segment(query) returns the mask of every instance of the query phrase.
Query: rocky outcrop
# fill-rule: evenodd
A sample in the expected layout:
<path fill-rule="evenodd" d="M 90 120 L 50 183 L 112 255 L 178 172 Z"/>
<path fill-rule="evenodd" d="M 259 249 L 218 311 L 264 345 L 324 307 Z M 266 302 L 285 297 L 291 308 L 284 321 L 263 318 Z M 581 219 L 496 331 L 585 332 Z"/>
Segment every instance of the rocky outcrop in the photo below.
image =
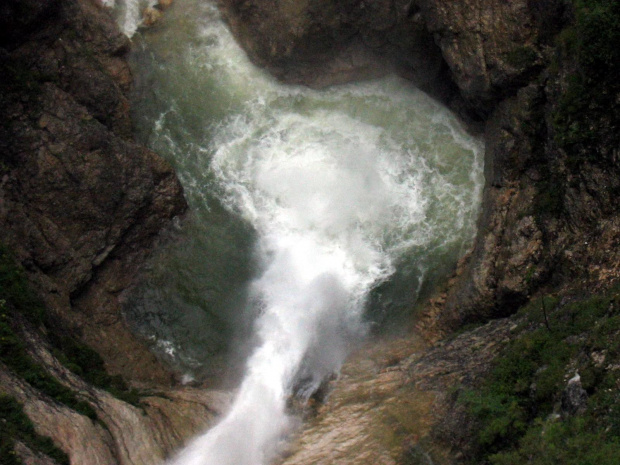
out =
<path fill-rule="evenodd" d="M 508 339 L 516 325 L 508 319 L 501 319 L 428 348 L 424 346 L 419 337 L 414 335 L 404 339 L 380 340 L 373 342 L 352 357 L 345 365 L 339 378 L 331 382 L 328 400 L 306 422 L 299 436 L 280 463 L 288 465 L 340 463 L 361 465 L 366 464 L 394 465 L 403 463 L 438 464 L 454 463 L 455 454 L 466 440 L 470 428 L 463 412 L 456 412 L 454 403 L 455 387 L 470 388 L 484 376 L 491 362 Z M 450 447 L 432 438 L 449 434 L 454 443 Z"/>
<path fill-rule="evenodd" d="M 50 398 L 45 394 L 35 389 L 0 364 L 0 392 L 16 399 L 24 406 L 25 413 L 33 420 L 37 433 L 51 438 L 55 444 L 68 453 L 71 463 L 88 464 L 159 464 L 188 439 L 205 429 L 227 406 L 230 397 L 226 393 L 188 387 L 155 390 L 141 398 L 139 404 L 131 405 L 116 398 L 107 392 L 89 385 L 59 362 L 51 352 L 49 346 L 34 331 L 24 335 L 31 356 L 67 388 L 78 394 L 80 400 L 86 402 L 93 407 L 97 417 L 95 421 Z"/>
<path fill-rule="evenodd" d="M 266 68 L 278 78 L 290 83 L 299 83 L 316 87 L 379 76 L 394 70 L 406 76 L 422 88 L 436 95 L 441 95 L 447 99 L 455 96 L 441 52 L 428 32 L 418 7 L 404 0 L 373 2 L 354 0 L 339 2 L 327 0 L 285 1 L 263 0 L 219 0 L 222 10 L 237 39 L 255 63 Z"/>
<path fill-rule="evenodd" d="M 609 66 L 602 66 L 596 81 L 592 81 L 589 88 L 576 89 L 577 76 L 593 72 L 574 58 L 584 50 L 566 50 L 567 45 L 548 45 L 541 36 L 540 46 L 544 67 L 529 83 L 499 103 L 491 113 L 486 124 L 486 185 L 478 235 L 473 251 L 451 291 L 444 312 L 445 319 L 452 328 L 466 321 L 479 320 L 511 313 L 539 289 L 584 288 L 596 293 L 620 277 L 620 257 L 614 244 L 620 239 L 620 216 L 613 199 L 620 184 L 620 173 L 617 166 L 618 145 L 608 129 L 616 124 L 609 121 L 608 116 L 617 113 L 613 106 L 619 96 L 604 98 L 606 103 L 596 102 L 596 95 L 618 92 L 609 82 L 608 76 L 615 73 Z M 569 10 L 546 24 L 568 27 L 566 36 L 579 40 Z M 575 111 L 574 92 L 581 93 L 590 106 Z M 567 144 L 565 132 L 580 142 Z M 573 119 L 569 128 L 562 120 Z M 597 135 L 588 141 L 593 130 Z M 579 118 L 590 118 L 582 123 Z M 596 116 L 600 112 L 607 116 Z"/>
<path fill-rule="evenodd" d="M 6 23 L 2 29 L 12 33 L 4 39 L 1 50 L 3 74 L 2 105 L 0 185 L 0 227 L 3 241 L 25 267 L 48 307 L 62 322 L 102 355 L 111 371 L 138 382 L 168 382 L 169 376 L 156 360 L 128 331 L 120 315 L 119 296 L 130 284 L 140 262 L 150 250 L 159 231 L 175 216 L 184 212 L 185 203 L 180 186 L 170 165 L 152 152 L 132 142 L 127 92 L 131 83 L 131 74 L 124 58 L 130 44 L 117 30 L 109 14 L 94 2 L 84 1 L 33 3 L 32 16 L 14 18 L 28 8 L 29 2 L 5 2 L 4 9 L 14 8 L 1 21 L 20 24 L 21 34 Z"/>
<path fill-rule="evenodd" d="M 3 255 L 7 249 L 23 267 L 32 286 L 43 301 L 46 313 L 45 324 L 25 321 L 8 296 L 10 281 L 3 281 L 0 298 L 3 338 L 0 354 L 0 394 L 18 400 L 39 435 L 50 437 L 76 464 L 159 464 L 191 436 L 203 430 L 227 406 L 227 394 L 187 387 L 170 387 L 173 376 L 128 329 L 121 314 L 122 295 L 132 284 L 142 262 L 151 251 L 160 231 L 187 209 L 182 190 L 171 166 L 155 153 L 133 142 L 127 95 L 133 79 L 125 58 L 129 50 L 129 40 L 119 33 L 108 11 L 95 0 L 9 0 L 0 6 L 0 229 Z M 139 399 L 132 404 L 86 382 L 59 347 L 50 345 L 51 336 L 79 340 L 99 352 L 108 371 L 141 388 Z M 14 437 L 13 450 L 25 464 L 47 464 L 56 462 Z M 3 268 L 3 279 L 20 279 L 20 273 Z M 39 375 L 38 388 L 24 379 Z M 37 375 L 27 374 L 35 366 Z"/>
<path fill-rule="evenodd" d="M 504 2 L 493 0 L 466 0 L 455 2 L 447 2 L 432 0 L 415 0 L 425 20 L 427 29 L 434 37 L 451 72 L 452 78 L 470 107 L 483 117 L 500 101 L 527 83 L 541 66 L 543 62 L 541 55 L 541 40 L 549 33 L 549 24 L 557 25 L 560 1 L 549 1 L 543 6 L 538 2 L 523 0 Z M 532 3 L 538 3 L 533 9 Z"/>

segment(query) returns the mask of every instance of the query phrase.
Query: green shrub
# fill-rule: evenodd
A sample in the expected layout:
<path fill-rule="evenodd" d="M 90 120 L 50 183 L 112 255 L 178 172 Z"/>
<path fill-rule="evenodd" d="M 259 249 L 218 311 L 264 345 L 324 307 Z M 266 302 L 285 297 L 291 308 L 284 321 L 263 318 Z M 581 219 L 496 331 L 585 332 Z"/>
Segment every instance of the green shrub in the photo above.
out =
<path fill-rule="evenodd" d="M 614 463 L 620 455 L 620 393 L 617 388 L 620 378 L 620 373 L 605 368 L 605 364 L 597 365 L 587 354 L 597 351 L 606 354 L 607 360 L 620 360 L 620 310 L 615 302 L 620 302 L 620 292 L 616 288 L 608 294 L 560 306 L 555 298 L 533 301 L 519 312 L 524 321 L 518 332 L 496 360 L 491 373 L 478 391 L 468 390 L 461 394 L 460 399 L 467 407 L 477 426 L 472 463 L 488 463 L 496 465 L 554 464 L 605 465 Z M 583 387 L 589 394 L 587 410 L 583 415 L 562 420 L 555 413 L 568 377 L 572 377 L 575 371 L 580 373 Z"/>

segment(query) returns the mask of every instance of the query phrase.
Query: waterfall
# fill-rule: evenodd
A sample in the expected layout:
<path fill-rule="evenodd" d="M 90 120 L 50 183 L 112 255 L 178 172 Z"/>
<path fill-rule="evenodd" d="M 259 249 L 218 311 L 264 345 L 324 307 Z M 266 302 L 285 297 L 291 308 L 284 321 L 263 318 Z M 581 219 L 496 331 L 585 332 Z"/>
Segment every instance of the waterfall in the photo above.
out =
<path fill-rule="evenodd" d="M 208 212 L 208 196 L 213 196 L 231 213 L 251 225 L 256 235 L 254 253 L 260 269 L 248 285 L 249 302 L 253 310 L 256 342 L 230 410 L 213 429 L 196 438 L 169 463 L 175 465 L 263 465 L 270 462 L 295 423 L 286 409 L 290 395 L 309 396 L 327 376 L 337 373 L 352 345 L 369 330 L 364 315 L 371 293 L 404 265 L 411 269 L 411 294 L 444 262 L 453 263 L 473 237 L 482 184 L 481 142 L 469 136 L 447 110 L 398 78 L 339 86 L 322 91 L 281 85 L 250 64 L 210 4 L 190 1 L 179 7 L 160 37 L 144 40 L 145 60 L 155 60 L 159 106 L 146 118 L 150 145 L 174 161 L 193 209 Z"/>

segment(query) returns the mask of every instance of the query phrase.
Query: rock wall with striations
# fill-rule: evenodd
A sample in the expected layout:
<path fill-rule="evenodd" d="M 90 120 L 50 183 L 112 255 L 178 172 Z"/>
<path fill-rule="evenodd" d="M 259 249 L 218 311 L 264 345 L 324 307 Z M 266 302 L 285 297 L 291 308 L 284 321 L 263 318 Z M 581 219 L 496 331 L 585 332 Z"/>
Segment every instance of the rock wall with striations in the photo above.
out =
<path fill-rule="evenodd" d="M 181 187 L 170 165 L 154 153 L 132 141 L 127 92 L 131 84 L 131 74 L 124 58 L 129 49 L 129 41 L 118 32 L 108 13 L 91 1 L 53 1 L 43 2 L 12 1 L 3 3 L 1 56 L 3 72 L 0 138 L 0 226 L 2 241 L 25 267 L 49 309 L 102 355 L 111 371 L 135 381 L 168 382 L 168 375 L 155 359 L 128 331 L 120 315 L 119 295 L 130 283 L 139 263 L 148 253 L 159 231 L 186 208 Z"/>
<path fill-rule="evenodd" d="M 202 430 L 227 404 L 227 394 L 188 387 L 171 387 L 173 376 L 128 329 L 121 314 L 122 293 L 132 284 L 141 263 L 151 251 L 160 231 L 186 210 L 182 189 L 171 166 L 156 154 L 133 141 L 127 94 L 133 78 L 125 59 L 130 47 L 128 39 L 119 32 L 109 12 L 95 0 L 6 0 L 0 6 L 0 239 L 3 251 L 9 250 L 42 300 L 48 315 L 46 327 L 33 328 L 11 313 L 4 280 L 0 285 L 3 331 L 13 332 L 20 340 L 3 339 L 0 348 L 0 398 L 11 397 L 20 403 L 38 434 L 52 438 L 74 464 L 159 464 L 188 438 Z M 50 328 L 58 335 L 79 339 L 100 354 L 108 371 L 142 390 L 138 404 L 132 405 L 86 382 L 48 339 Z M 13 449 L 25 464 L 48 464 L 56 462 L 18 441 Z M 36 365 L 44 372 L 35 389 L 23 373 Z M 67 392 L 83 406 L 75 409 L 56 392 Z M 88 411 L 91 418 L 77 412 Z"/>

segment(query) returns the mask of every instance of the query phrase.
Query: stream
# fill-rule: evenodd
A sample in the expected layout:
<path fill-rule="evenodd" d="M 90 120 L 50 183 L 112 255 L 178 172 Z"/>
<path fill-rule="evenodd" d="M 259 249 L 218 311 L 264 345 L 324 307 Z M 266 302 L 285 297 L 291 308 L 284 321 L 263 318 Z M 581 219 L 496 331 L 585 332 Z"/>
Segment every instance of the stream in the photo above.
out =
<path fill-rule="evenodd" d="M 195 439 L 170 462 L 175 465 L 264 465 L 274 458 L 297 423 L 286 407 L 291 395 L 307 400 L 327 378 L 338 372 L 347 355 L 370 331 L 402 326 L 420 296 L 448 274 L 473 240 L 483 184 L 483 142 L 469 135 L 453 114 L 397 76 L 317 90 L 281 84 L 250 63 L 219 17 L 216 7 L 205 0 L 178 0 L 155 28 L 136 32 L 140 8 L 137 1 L 119 5 L 119 24 L 134 41 L 131 59 L 135 78 L 133 109 L 138 139 L 173 163 L 185 190 L 191 213 L 168 233 L 175 238 L 150 262 L 143 282 L 131 295 L 125 313 L 135 330 L 152 343 L 152 349 L 183 375 L 183 379 L 233 387 L 236 393 L 230 410 L 214 428 Z"/>

